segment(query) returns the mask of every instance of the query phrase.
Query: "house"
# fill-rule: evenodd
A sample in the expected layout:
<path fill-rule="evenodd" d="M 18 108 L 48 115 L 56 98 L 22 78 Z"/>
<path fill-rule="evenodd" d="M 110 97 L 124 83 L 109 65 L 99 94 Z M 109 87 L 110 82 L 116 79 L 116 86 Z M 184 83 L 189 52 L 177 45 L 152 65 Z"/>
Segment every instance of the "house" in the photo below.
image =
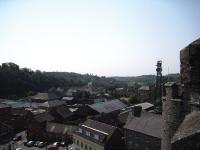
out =
<path fill-rule="evenodd" d="M 150 97 L 151 91 L 149 86 L 141 86 L 138 90 L 138 99 L 140 102 L 140 103 L 148 101 L 150 101 Z"/>
<path fill-rule="evenodd" d="M 120 131 L 118 128 L 107 124 L 96 121 L 89 119 L 87 121 L 82 124 L 74 131 L 73 138 L 73 144 L 76 150 L 113 150 L 124 149 L 124 145 L 121 132 Z"/>
<path fill-rule="evenodd" d="M 125 144 L 128 150 L 160 150 L 161 148 L 161 130 L 162 126 L 161 125 L 162 119 L 161 115 L 156 114 L 144 111 L 138 109 L 134 109 L 134 112 L 131 112 L 128 117 L 128 119 L 124 127 Z"/>
<path fill-rule="evenodd" d="M 58 142 L 62 142 L 71 143 L 72 141 L 72 136 L 73 132 L 76 128 L 76 126 L 61 124 L 57 123 L 47 122 L 46 127 L 46 137 L 48 142 L 53 142 L 57 141 Z"/>
<path fill-rule="evenodd" d="M 114 100 L 112 100 L 104 102 L 93 104 L 88 106 L 95 111 L 100 114 L 103 113 L 114 113 L 112 114 L 116 113 L 119 113 L 120 111 L 120 109 L 122 109 L 128 106 L 119 100 L 117 99 Z"/>
<path fill-rule="evenodd" d="M 71 109 L 67 107 L 68 106 L 62 105 L 56 108 L 51 110 L 51 114 L 55 117 L 55 121 L 59 123 L 65 123 L 69 122 L 74 119 L 75 119 L 75 113 L 69 110 Z"/>
<path fill-rule="evenodd" d="M 55 120 L 55 118 L 47 112 L 39 114 L 38 114 L 34 116 L 33 117 L 31 120 L 27 129 L 27 138 L 30 139 L 31 139 L 46 141 L 46 135 L 44 131 L 45 131 L 46 126 L 47 122 L 50 122 Z"/>
<path fill-rule="evenodd" d="M 30 96 L 31 102 L 41 103 L 45 103 L 44 102 L 53 100 L 60 99 L 60 97 L 53 93 L 37 93 L 36 95 L 32 96 Z"/>

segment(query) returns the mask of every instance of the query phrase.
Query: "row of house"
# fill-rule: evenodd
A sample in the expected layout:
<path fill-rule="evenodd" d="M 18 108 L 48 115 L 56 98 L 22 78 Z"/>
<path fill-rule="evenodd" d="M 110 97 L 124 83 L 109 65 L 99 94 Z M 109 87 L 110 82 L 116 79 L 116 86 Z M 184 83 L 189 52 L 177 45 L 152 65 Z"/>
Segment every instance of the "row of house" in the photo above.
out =
<path fill-rule="evenodd" d="M 40 140 L 45 141 L 67 141 L 72 142 L 79 149 L 98 149 L 98 143 L 101 150 L 103 146 L 105 149 L 116 149 L 117 146 L 119 150 L 120 149 L 124 149 L 126 147 L 129 149 L 133 149 L 133 147 L 137 147 L 139 150 L 144 144 L 140 143 L 145 141 L 140 139 L 146 136 L 146 142 L 148 146 L 148 140 L 157 141 L 152 146 L 159 146 L 160 139 L 159 139 L 158 135 L 149 134 L 147 131 L 142 132 L 132 125 L 139 120 L 142 122 L 138 126 L 143 128 L 141 124 L 146 125 L 146 131 L 153 129 L 150 127 L 155 127 L 154 125 L 149 123 L 145 122 L 148 117 L 151 116 L 153 117 L 148 121 L 150 122 L 156 116 L 156 114 L 142 111 L 152 111 L 153 105 L 149 103 L 144 103 L 133 106 L 129 106 L 117 99 L 104 102 L 88 105 L 84 105 L 80 107 L 74 107 L 67 105 L 61 100 L 52 100 L 41 103 L 31 103 L 35 107 L 30 107 L 27 102 L 23 107 L 24 121 L 24 125 L 26 125 L 28 139 Z M 137 116 L 134 116 L 134 111 L 138 107 L 142 108 L 141 115 Z M 141 141 L 138 140 L 138 144 L 133 144 L 133 137 L 138 137 Z M 101 142 L 93 138 L 97 132 L 96 138 L 103 139 Z M 80 127 L 83 131 L 82 133 L 78 132 Z M 90 115 L 90 119 L 86 120 Z M 160 124 L 158 121 L 158 127 Z M 19 109 L 18 107 L 14 107 Z"/>
<path fill-rule="evenodd" d="M 91 119 L 89 119 L 83 123 L 78 126 L 73 135 L 73 144 L 75 149 L 78 150 L 88 149 L 89 150 L 113 150 L 118 149 L 125 150 L 123 149 L 132 150 L 160 150 L 161 146 L 161 115 L 149 112 L 144 110 L 140 107 L 135 107 L 135 109 L 129 113 L 127 120 L 124 126 L 120 128 L 114 125 Z"/>

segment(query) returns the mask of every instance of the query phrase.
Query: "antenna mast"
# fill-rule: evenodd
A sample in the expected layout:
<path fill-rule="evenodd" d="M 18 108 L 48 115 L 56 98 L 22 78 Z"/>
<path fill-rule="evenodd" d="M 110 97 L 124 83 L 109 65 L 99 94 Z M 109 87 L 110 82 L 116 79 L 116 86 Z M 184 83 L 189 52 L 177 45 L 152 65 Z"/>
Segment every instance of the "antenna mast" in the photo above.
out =
<path fill-rule="evenodd" d="M 161 86 L 162 82 L 162 61 L 160 60 L 158 61 L 157 62 L 156 66 L 157 66 L 156 70 L 157 74 L 156 79 L 156 97 L 155 95 L 156 99 L 155 97 L 155 103 L 158 104 L 161 102 L 162 92 L 162 87 L 161 89 L 162 84 Z"/>

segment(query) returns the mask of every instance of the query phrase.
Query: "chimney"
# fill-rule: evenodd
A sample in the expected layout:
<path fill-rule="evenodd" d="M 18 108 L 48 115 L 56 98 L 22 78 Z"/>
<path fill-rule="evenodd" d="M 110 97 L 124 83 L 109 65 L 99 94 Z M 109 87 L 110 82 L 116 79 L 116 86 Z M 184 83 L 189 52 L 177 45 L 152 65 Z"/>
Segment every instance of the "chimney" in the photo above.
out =
<path fill-rule="evenodd" d="M 182 100 L 177 98 L 179 93 L 178 90 L 179 89 L 177 84 L 174 82 L 169 82 L 165 84 L 166 92 L 166 96 L 162 98 L 162 105 L 163 109 L 162 114 L 162 136 L 161 149 L 164 150 L 171 150 L 171 140 L 179 125 L 180 125 L 181 119 L 182 104 Z"/>
<path fill-rule="evenodd" d="M 140 117 L 141 115 L 142 107 L 140 106 L 134 106 L 133 110 L 135 118 L 136 117 Z"/>

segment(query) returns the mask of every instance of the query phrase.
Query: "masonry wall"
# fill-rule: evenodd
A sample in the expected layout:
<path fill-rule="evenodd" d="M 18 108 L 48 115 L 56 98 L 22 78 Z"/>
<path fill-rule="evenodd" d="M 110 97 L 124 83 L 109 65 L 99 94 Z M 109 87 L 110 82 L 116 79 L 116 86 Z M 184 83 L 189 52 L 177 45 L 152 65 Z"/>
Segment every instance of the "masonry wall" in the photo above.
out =
<path fill-rule="evenodd" d="M 181 67 L 180 65 L 181 71 L 181 81 L 184 86 L 183 89 L 184 109 L 185 113 L 192 111 L 192 107 L 196 107 L 195 106 L 200 110 L 200 103 L 198 99 L 200 98 L 200 39 L 199 39 L 180 51 L 180 57 Z"/>

